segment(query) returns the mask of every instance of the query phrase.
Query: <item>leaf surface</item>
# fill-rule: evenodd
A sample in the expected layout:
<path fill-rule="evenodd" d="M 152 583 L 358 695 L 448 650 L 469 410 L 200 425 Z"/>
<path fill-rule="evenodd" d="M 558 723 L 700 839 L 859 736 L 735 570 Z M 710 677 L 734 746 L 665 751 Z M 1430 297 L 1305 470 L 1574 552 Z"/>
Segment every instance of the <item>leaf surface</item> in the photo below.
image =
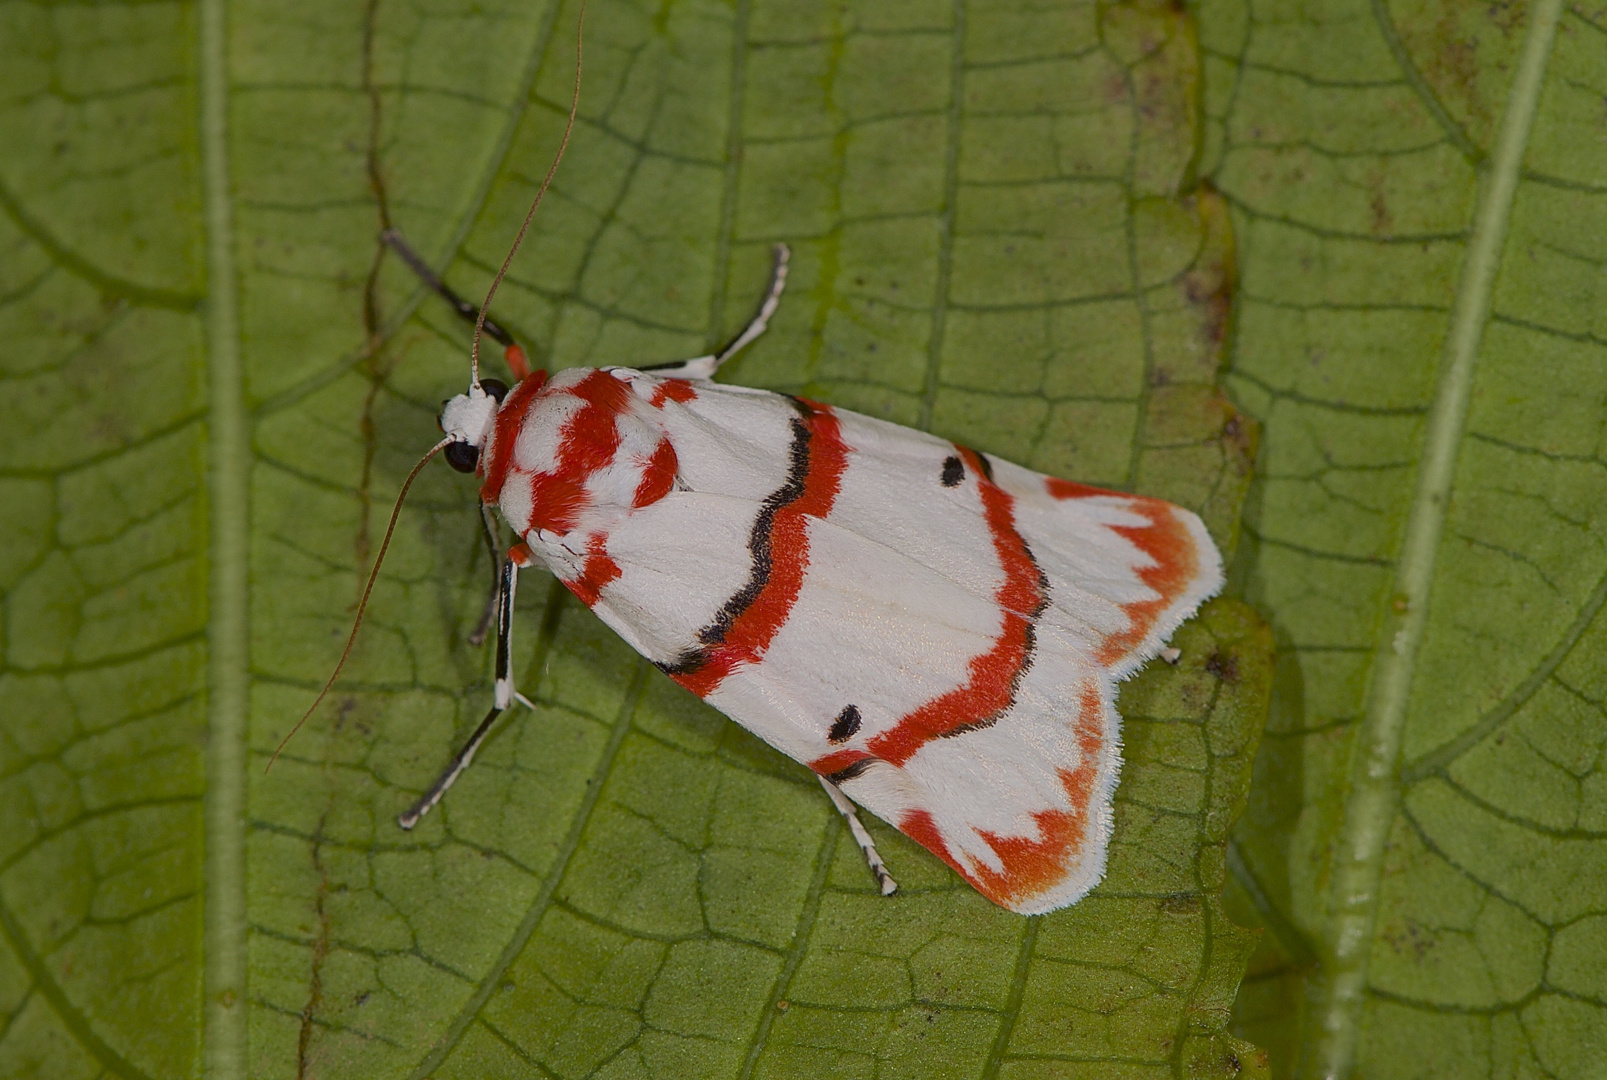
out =
<path fill-rule="evenodd" d="M 468 330 L 377 242 L 381 227 L 396 226 L 467 296 L 483 291 L 556 148 L 574 73 L 571 5 L 157 3 L 121 7 L 6 5 L 0 139 L 26 151 L 0 161 L 0 322 L 6 384 L 0 438 L 5 667 L 0 680 L 0 1075 L 83 1077 L 628 1077 L 1233 1075 L 1265 1064 L 1225 1027 L 1253 935 L 1229 923 L 1220 904 L 1227 830 L 1244 802 L 1272 673 L 1268 632 L 1242 603 L 1218 600 L 1176 637 L 1183 661 L 1144 672 L 1123 690 L 1126 760 L 1107 880 L 1077 907 L 1030 921 L 991 906 L 921 848 L 871 823 L 903 891 L 884 901 L 812 776 L 665 680 L 540 572 L 524 575 L 514 654 L 536 711 L 512 714 L 437 812 L 410 834 L 393 824 L 488 705 L 487 650 L 468 644 L 489 584 L 471 480 L 432 465 L 406 505 L 346 677 L 269 773 L 262 768 L 337 659 L 395 490 L 435 434 L 437 403 L 463 387 Z M 666 362 L 701 352 L 742 324 L 763 287 L 772 242 L 794 246 L 790 288 L 770 333 L 723 376 L 915 424 L 1048 472 L 1163 495 L 1196 507 L 1231 551 L 1255 436 L 1215 388 L 1231 306 L 1233 247 L 1225 202 L 1196 184 L 1199 56 L 1192 18 L 1166 5 L 668 3 L 656 8 L 599 0 L 587 10 L 584 91 L 569 155 L 494 309 L 545 365 Z"/>
<path fill-rule="evenodd" d="M 1417 1077 L 1596 1075 L 1604 1053 L 1607 851 L 1602 828 L 1603 599 L 1607 592 L 1602 445 L 1604 361 L 1599 269 L 1607 249 L 1607 147 L 1600 104 L 1607 84 L 1607 11 L 1592 5 L 1356 1 L 1317 6 L 1225 3 L 1201 12 L 1208 128 L 1203 168 L 1232 205 L 1243 283 L 1229 389 L 1266 431 L 1241 570 L 1247 596 L 1271 617 L 1279 639 L 1279 675 L 1250 810 L 1236 835 L 1234 911 L 1270 927 L 1239 1008 L 1239 1028 L 1272 1050 L 1276 1074 Z"/>

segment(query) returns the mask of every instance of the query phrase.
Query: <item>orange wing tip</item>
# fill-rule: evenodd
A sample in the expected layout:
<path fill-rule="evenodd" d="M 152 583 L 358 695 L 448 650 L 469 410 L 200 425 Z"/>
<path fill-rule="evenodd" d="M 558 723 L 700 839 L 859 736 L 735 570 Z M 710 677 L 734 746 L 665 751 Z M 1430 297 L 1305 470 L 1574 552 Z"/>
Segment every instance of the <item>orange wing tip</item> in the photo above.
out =
<path fill-rule="evenodd" d="M 1076 845 L 1066 843 L 1073 826 L 1060 811 L 1039 814 L 1041 834 L 1038 838 L 984 836 L 1004 863 L 1003 873 L 968 858 L 956 858 L 942 838 L 939 829 L 926 811 L 915 811 L 900 821 L 900 829 L 939 857 L 976 890 L 997 905 L 1021 915 L 1043 914 L 1077 903 L 1103 879 L 1109 834 L 1108 811 L 1100 806 L 1095 815 L 1096 827 L 1081 834 Z"/>
<path fill-rule="evenodd" d="M 994 855 L 988 864 L 963 852 L 956 854 L 932 815 L 923 809 L 909 812 L 898 822 L 901 830 L 937 855 L 983 895 L 1006 909 L 1025 915 L 1040 914 L 1067 906 L 1084 897 L 1103 877 L 1112 821 L 1111 803 L 1120 770 L 1119 737 L 1112 708 L 1094 681 L 1085 681 L 1072 733 L 1078 744 L 1079 762 L 1072 768 L 1055 770 L 1067 798 L 1064 806 L 1030 812 L 1036 836 L 1005 836 L 979 828 L 976 833 Z"/>
<path fill-rule="evenodd" d="M 1107 636 L 1096 652 L 1096 659 L 1111 670 L 1116 679 L 1124 679 L 1157 654 L 1175 629 L 1195 613 L 1202 602 L 1219 592 L 1224 582 L 1221 556 L 1200 517 L 1187 509 L 1156 498 L 1110 491 L 1046 476 L 1045 487 L 1052 497 L 1063 500 L 1104 496 L 1122 500 L 1145 524 L 1110 527 L 1150 560 L 1148 565 L 1136 568 L 1140 579 L 1156 594 L 1154 598 L 1123 605 L 1130 622 L 1126 630 Z"/>
<path fill-rule="evenodd" d="M 1164 508 L 1165 516 L 1156 522 L 1151 545 L 1138 545 L 1155 559 L 1157 565 L 1139 574 L 1161 595 L 1150 610 L 1141 612 L 1134 620 L 1138 631 L 1125 653 L 1109 661 L 1113 676 L 1123 680 L 1159 653 L 1179 626 L 1193 616 L 1205 601 L 1218 593 L 1225 583 L 1221 555 L 1202 520 L 1192 511 L 1160 500 L 1146 499 L 1154 511 Z"/>

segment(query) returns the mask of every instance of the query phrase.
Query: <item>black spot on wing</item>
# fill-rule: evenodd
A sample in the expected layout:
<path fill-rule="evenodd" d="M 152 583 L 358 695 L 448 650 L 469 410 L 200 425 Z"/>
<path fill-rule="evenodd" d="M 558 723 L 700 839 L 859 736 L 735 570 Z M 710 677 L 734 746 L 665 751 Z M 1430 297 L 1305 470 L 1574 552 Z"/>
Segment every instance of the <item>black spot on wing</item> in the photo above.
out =
<path fill-rule="evenodd" d="M 960 458 L 956 456 L 948 456 L 943 463 L 941 475 L 941 482 L 944 487 L 956 487 L 964 480 L 964 468 Z"/>
<path fill-rule="evenodd" d="M 829 730 L 828 737 L 829 742 L 837 744 L 847 741 L 861 728 L 861 714 L 855 705 L 851 704 L 844 707 Z"/>

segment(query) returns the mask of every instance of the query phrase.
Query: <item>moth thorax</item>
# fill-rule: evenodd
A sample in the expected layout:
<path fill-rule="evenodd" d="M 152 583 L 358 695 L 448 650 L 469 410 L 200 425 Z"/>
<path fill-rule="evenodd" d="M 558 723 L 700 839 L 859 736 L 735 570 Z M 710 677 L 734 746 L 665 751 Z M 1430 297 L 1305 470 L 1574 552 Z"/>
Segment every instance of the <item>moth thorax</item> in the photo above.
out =
<path fill-rule="evenodd" d="M 528 496 L 517 490 L 504 492 L 504 513 L 516 524 L 528 498 L 528 524 L 556 534 L 606 534 L 633 511 L 667 494 L 674 481 L 675 456 L 660 426 L 638 413 L 635 398 L 608 372 L 590 372 L 582 379 L 568 378 L 573 387 L 560 382 L 556 392 L 538 397 L 524 418 L 515 443 L 513 462 L 516 472 L 528 478 Z"/>

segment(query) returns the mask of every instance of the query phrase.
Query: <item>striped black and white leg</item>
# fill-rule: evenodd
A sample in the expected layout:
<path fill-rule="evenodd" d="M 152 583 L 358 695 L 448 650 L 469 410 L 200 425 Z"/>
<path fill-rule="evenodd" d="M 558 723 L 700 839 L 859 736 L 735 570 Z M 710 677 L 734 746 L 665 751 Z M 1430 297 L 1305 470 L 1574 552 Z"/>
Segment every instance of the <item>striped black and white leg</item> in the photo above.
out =
<path fill-rule="evenodd" d="M 498 717 L 516 701 L 530 708 L 534 705 L 516 690 L 511 664 L 511 634 L 518 566 L 512 557 L 502 559 L 498 593 L 494 701 L 488 713 L 439 778 L 418 801 L 398 818 L 398 824 L 405 830 L 410 830 L 436 805 L 471 762 Z"/>
<path fill-rule="evenodd" d="M 426 286 L 450 304 L 458 315 L 469 324 L 474 324 L 479 318 L 479 306 L 468 301 L 450 289 L 419 254 L 407 243 L 397 229 L 387 229 L 381 233 L 381 240 L 393 249 L 402 260 Z M 506 348 L 516 345 L 512 335 L 489 317 L 484 320 L 482 329 L 485 334 Z"/>
<path fill-rule="evenodd" d="M 838 786 L 822 776 L 818 778 L 835 807 L 845 820 L 852 835 L 865 857 L 871 871 L 877 880 L 883 896 L 891 895 L 899 888 L 879 855 L 872 838 L 859 819 L 855 807 Z"/>
<path fill-rule="evenodd" d="M 777 309 L 786 281 L 790 251 L 786 244 L 778 243 L 773 247 L 773 264 L 771 281 L 766 294 L 753 318 L 740 334 L 717 353 L 665 364 L 647 366 L 639 368 L 659 376 L 694 379 L 710 379 L 722 364 L 765 332 L 769 321 Z"/>
<path fill-rule="evenodd" d="M 492 571 L 491 584 L 483 611 L 468 639 L 470 644 L 478 647 L 485 641 L 497 612 L 500 599 L 503 556 L 497 541 L 497 525 L 490 508 L 483 501 L 480 505 L 482 532 L 490 560 Z"/>

